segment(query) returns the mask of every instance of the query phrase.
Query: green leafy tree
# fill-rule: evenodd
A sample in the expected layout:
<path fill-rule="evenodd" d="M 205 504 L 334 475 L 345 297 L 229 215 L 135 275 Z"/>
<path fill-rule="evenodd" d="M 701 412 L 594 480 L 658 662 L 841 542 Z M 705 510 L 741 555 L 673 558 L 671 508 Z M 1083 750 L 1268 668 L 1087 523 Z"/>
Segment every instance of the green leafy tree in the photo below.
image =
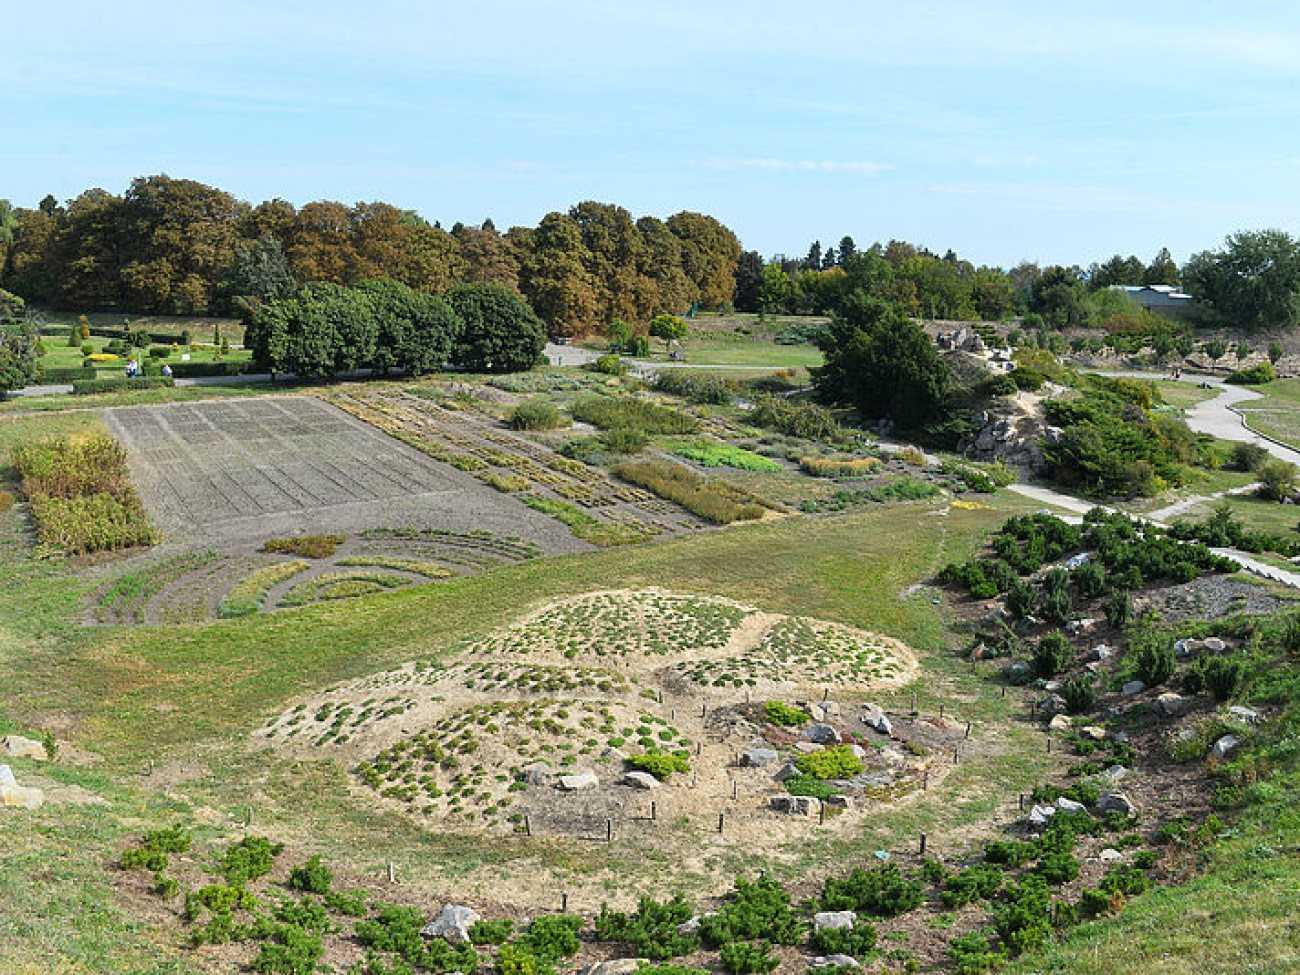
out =
<path fill-rule="evenodd" d="M 369 365 L 382 371 L 394 368 L 405 370 L 414 375 L 424 374 L 440 368 L 450 361 L 462 329 L 462 322 L 446 299 L 419 291 L 387 278 L 361 283 L 356 290 L 369 298 L 376 329 L 375 350 Z"/>
<path fill-rule="evenodd" d="M 273 237 L 265 236 L 253 242 L 237 244 L 234 260 L 227 270 L 221 288 L 232 308 L 246 311 L 263 302 L 292 297 L 297 287 L 293 274 L 280 242 Z"/>
<path fill-rule="evenodd" d="M 25 302 L 17 296 L 0 290 L 0 398 L 4 397 L 7 391 L 28 385 L 35 381 L 39 372 L 39 337 L 35 327 L 25 316 Z"/>
<path fill-rule="evenodd" d="M 1285 350 L 1281 343 L 1276 340 L 1272 340 L 1269 344 L 1267 350 L 1267 355 L 1271 364 L 1276 365 L 1279 360 L 1285 355 Z"/>
<path fill-rule="evenodd" d="M 1204 303 L 1224 322 L 1246 328 L 1290 327 L 1300 322 L 1300 242 L 1280 230 L 1243 231 L 1228 237 L 1222 250 L 1201 252 L 1190 258 L 1183 271 L 1184 287 Z"/>
<path fill-rule="evenodd" d="M 733 301 L 736 310 L 749 313 L 758 312 L 760 308 L 760 296 L 764 281 L 765 263 L 761 255 L 756 251 L 743 251 L 738 261 L 735 277 L 736 282 Z"/>
<path fill-rule="evenodd" d="M 450 289 L 445 296 L 462 323 L 462 328 L 453 350 L 453 364 L 472 371 L 491 372 L 507 372 L 527 370 L 537 363 L 546 341 L 546 326 L 520 296 L 497 284 L 460 284 Z"/>
<path fill-rule="evenodd" d="M 1228 351 L 1228 343 L 1224 340 L 1220 338 L 1215 338 L 1206 341 L 1202 347 L 1203 351 L 1211 360 L 1213 364 L 1217 365 L 1218 361 L 1226 355 Z"/>
<path fill-rule="evenodd" d="M 784 310 L 789 300 L 793 297 L 794 287 L 790 279 L 780 267 L 772 263 L 765 268 L 759 296 L 759 309 L 761 314 L 770 314 Z"/>
<path fill-rule="evenodd" d="M 948 370 L 926 333 L 896 306 L 858 293 L 851 297 L 818 342 L 827 360 L 813 379 L 820 398 L 828 401 L 852 403 L 868 420 L 889 416 L 904 429 L 922 426 L 936 415 L 948 388 Z"/>
<path fill-rule="evenodd" d="M 651 321 L 649 329 L 650 335 L 662 339 L 665 343 L 665 349 L 670 348 L 673 343 L 680 343 L 689 333 L 689 327 L 683 319 L 674 315 L 662 314 L 657 316 Z"/>

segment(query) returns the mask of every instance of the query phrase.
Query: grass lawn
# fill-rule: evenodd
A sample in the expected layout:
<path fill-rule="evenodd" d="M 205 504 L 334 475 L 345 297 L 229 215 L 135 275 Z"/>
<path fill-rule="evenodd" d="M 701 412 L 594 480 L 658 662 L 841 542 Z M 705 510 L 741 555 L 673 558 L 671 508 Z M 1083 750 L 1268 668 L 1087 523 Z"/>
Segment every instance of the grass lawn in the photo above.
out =
<path fill-rule="evenodd" d="M 101 353 L 111 340 L 95 335 L 74 347 L 67 345 L 65 334 L 42 334 L 46 353 L 40 360 L 41 367 L 47 369 L 81 369 L 83 362 L 82 344 L 92 345 L 97 353 Z M 214 361 L 249 361 L 252 353 L 243 349 L 235 349 L 223 356 L 219 356 L 217 349 L 184 347 L 174 351 L 166 359 L 155 359 L 145 354 L 144 359 L 146 363 L 159 365 L 163 362 L 175 365 L 183 361 L 194 363 L 210 363 Z M 101 377 L 109 377 L 124 374 L 128 355 L 122 353 L 116 360 L 96 363 L 96 372 Z"/>
<path fill-rule="evenodd" d="M 1181 410 L 1187 410 L 1207 400 L 1215 398 L 1220 394 L 1218 389 L 1201 389 L 1196 384 L 1189 381 L 1160 380 L 1154 383 L 1166 403 Z"/>

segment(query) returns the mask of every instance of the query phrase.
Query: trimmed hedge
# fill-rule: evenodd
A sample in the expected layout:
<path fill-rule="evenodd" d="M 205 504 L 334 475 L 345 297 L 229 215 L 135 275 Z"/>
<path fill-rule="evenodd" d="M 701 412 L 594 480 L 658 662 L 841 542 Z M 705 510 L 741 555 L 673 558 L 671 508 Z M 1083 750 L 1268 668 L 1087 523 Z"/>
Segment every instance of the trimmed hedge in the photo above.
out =
<path fill-rule="evenodd" d="M 81 367 L 41 367 L 36 380 L 37 385 L 50 384 L 59 384 L 90 380 L 96 378 L 96 371 L 93 366 L 89 368 Z"/>
<path fill-rule="evenodd" d="M 109 392 L 169 387 L 175 386 L 173 377 L 147 377 L 120 377 L 79 381 L 73 382 L 73 393 L 77 395 L 85 395 Z"/>
<path fill-rule="evenodd" d="M 239 361 L 205 362 L 175 362 L 171 363 L 174 378 L 189 378 L 244 375 L 250 372 L 252 368 L 252 363 L 249 359 Z"/>

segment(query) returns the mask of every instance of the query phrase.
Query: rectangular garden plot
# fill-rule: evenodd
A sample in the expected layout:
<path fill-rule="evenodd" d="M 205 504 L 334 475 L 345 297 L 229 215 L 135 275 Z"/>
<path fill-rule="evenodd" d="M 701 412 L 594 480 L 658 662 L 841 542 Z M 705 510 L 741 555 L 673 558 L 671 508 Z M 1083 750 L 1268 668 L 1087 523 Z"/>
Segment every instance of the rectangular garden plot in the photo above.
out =
<path fill-rule="evenodd" d="M 521 535 L 548 553 L 587 547 L 554 521 L 464 473 L 437 462 L 316 398 L 277 397 L 227 402 L 203 402 L 120 408 L 105 411 L 105 423 L 128 448 L 133 475 L 152 514 L 172 539 L 249 540 L 280 534 L 326 531 L 354 532 L 382 526 L 409 525 L 452 530 L 483 529 L 503 535 Z"/>

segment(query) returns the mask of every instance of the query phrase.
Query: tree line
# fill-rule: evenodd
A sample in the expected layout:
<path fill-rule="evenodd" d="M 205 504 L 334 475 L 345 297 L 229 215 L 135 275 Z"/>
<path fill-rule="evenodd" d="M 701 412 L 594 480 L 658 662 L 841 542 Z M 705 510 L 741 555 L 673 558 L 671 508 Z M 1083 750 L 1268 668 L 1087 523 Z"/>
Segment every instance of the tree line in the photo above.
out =
<path fill-rule="evenodd" d="M 221 190 L 195 181 L 161 175 L 137 178 L 122 196 L 93 188 L 62 205 L 49 195 L 35 208 L 14 208 L 0 200 L 0 285 L 28 299 L 63 309 L 121 311 L 136 314 L 242 314 L 257 303 L 292 296 L 299 284 L 316 282 L 347 286 L 386 277 L 422 293 L 439 294 L 458 284 L 495 284 L 520 295 L 548 322 L 552 335 L 563 336 L 602 330 L 615 318 L 646 323 L 659 313 L 684 314 L 693 306 L 720 307 L 731 300 L 740 245 L 734 233 L 711 216 L 683 211 L 663 220 L 648 215 L 635 220 L 628 209 L 589 201 L 545 216 L 537 227 L 514 227 L 502 235 L 488 219 L 479 226 L 456 224 L 449 230 L 387 203 L 310 202 L 299 209 L 280 198 L 252 205 Z"/>
<path fill-rule="evenodd" d="M 387 203 L 312 202 L 298 208 L 279 198 L 253 205 L 199 182 L 160 175 L 137 178 L 122 196 L 94 188 L 62 204 L 49 195 L 33 210 L 0 201 L 0 286 L 28 300 L 79 311 L 114 310 L 134 314 L 243 314 L 262 301 L 283 299 L 312 281 L 347 286 L 379 278 L 393 279 L 421 293 L 438 294 L 459 283 L 491 283 L 521 295 L 557 337 L 603 332 L 616 319 L 643 326 L 660 314 L 680 315 L 695 307 L 775 314 L 832 314 L 853 291 L 863 290 L 917 318 L 957 320 L 1025 318 L 1027 326 L 1051 328 L 1151 326 L 1111 286 L 1161 284 L 1181 287 L 1198 299 L 1203 323 L 1256 329 L 1300 324 L 1300 242 L 1281 230 L 1246 231 L 1228 236 L 1222 248 L 1195 253 L 1181 269 L 1163 247 L 1150 261 L 1118 254 L 1087 266 L 1025 263 L 1003 270 L 898 240 L 859 248 L 850 235 L 825 249 L 815 240 L 803 258 L 763 258 L 714 217 L 694 212 L 636 218 L 623 206 L 586 201 L 546 215 L 537 226 L 498 231 L 489 219 L 478 226 L 457 223 L 449 229 Z"/>

